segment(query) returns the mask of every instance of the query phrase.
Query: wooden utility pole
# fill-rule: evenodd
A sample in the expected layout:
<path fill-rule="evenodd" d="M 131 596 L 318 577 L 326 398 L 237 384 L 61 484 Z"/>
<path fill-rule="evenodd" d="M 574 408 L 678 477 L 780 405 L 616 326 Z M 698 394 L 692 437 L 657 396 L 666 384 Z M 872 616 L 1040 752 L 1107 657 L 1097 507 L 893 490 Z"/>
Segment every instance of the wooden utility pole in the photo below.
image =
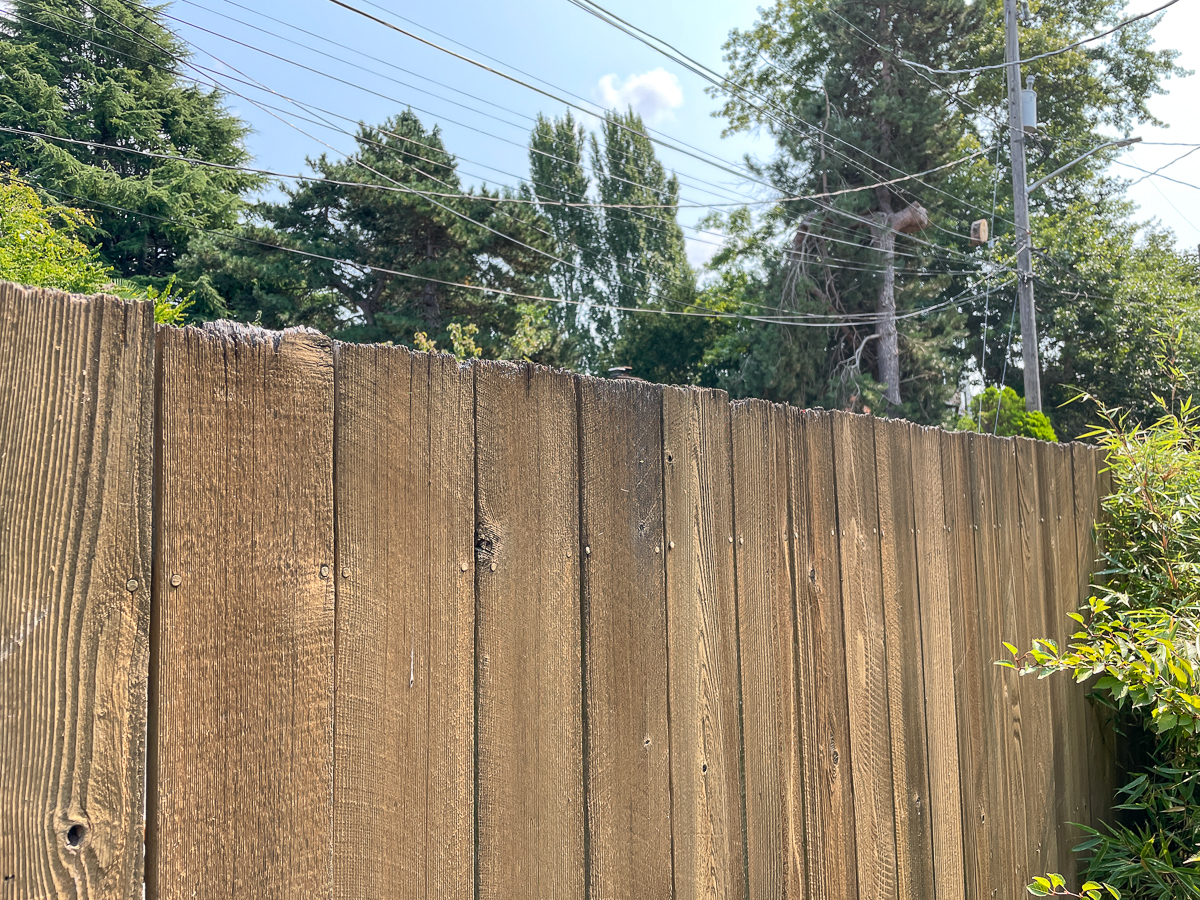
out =
<path fill-rule="evenodd" d="M 1021 104 L 1020 66 L 1017 0 L 1004 0 L 1006 41 L 1005 58 L 1008 65 L 1008 100 L 1018 275 L 1017 287 L 1021 322 L 1022 346 L 1026 408 L 1031 411 L 1041 411 L 1040 368 L 1034 299 L 1025 150 L 1025 135 Z"/>

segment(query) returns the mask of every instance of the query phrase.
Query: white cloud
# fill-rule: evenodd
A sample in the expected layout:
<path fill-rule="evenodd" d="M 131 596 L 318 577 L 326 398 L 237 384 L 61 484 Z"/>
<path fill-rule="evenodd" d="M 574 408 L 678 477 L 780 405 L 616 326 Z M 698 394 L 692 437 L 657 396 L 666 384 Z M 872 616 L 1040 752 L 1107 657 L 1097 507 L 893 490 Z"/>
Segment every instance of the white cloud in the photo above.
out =
<path fill-rule="evenodd" d="M 673 110 L 683 105 L 683 94 L 677 77 L 660 67 L 641 74 L 632 74 L 622 81 L 614 74 L 605 75 L 599 80 L 598 89 L 601 102 L 607 108 L 622 111 L 629 107 L 651 123 L 673 118 Z"/>

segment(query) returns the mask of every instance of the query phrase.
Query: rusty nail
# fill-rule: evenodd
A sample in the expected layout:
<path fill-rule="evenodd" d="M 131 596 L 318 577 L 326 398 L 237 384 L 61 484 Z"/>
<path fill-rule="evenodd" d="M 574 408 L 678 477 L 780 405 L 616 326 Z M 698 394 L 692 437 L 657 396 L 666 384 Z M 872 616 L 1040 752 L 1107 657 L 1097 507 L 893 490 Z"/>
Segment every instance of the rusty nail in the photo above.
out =
<path fill-rule="evenodd" d="M 181 575 L 177 574 L 172 574 L 170 579 L 170 583 L 173 587 L 177 587 L 181 584 L 182 580 Z"/>

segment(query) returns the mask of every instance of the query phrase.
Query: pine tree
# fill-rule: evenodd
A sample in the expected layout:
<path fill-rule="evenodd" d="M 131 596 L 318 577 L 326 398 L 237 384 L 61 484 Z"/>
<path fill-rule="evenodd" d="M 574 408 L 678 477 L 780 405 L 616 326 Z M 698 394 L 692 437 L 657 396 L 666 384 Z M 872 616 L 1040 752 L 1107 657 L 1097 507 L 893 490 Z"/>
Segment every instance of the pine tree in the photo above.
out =
<path fill-rule="evenodd" d="M 159 9 L 141 0 L 13 0 L 0 16 L 0 125 L 124 148 L 191 157 L 237 167 L 249 159 L 242 143 L 248 128 L 224 108 L 222 93 L 192 84 L 182 73 L 190 50 L 164 26 Z M 224 229 L 236 223 L 244 194 L 261 182 L 252 175 L 151 158 L 98 146 L 79 146 L 0 132 L 0 158 L 58 198 L 89 211 L 97 224 L 91 238 L 99 243 L 102 257 L 124 276 L 162 277 L 170 274 L 194 233 L 193 227 Z"/>

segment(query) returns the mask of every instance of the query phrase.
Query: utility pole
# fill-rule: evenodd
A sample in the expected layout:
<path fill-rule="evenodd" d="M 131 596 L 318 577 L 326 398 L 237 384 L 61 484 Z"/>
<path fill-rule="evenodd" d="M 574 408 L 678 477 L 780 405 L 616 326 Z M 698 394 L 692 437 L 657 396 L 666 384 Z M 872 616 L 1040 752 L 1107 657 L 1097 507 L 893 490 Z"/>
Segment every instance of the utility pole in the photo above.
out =
<path fill-rule="evenodd" d="M 1020 66 L 1017 0 L 1005 0 L 1005 60 L 1008 65 L 1008 99 L 1018 278 L 1017 285 L 1021 325 L 1026 409 L 1032 411 L 1041 411 L 1040 367 L 1034 298 L 1026 171 L 1025 134 L 1021 104 Z"/>

